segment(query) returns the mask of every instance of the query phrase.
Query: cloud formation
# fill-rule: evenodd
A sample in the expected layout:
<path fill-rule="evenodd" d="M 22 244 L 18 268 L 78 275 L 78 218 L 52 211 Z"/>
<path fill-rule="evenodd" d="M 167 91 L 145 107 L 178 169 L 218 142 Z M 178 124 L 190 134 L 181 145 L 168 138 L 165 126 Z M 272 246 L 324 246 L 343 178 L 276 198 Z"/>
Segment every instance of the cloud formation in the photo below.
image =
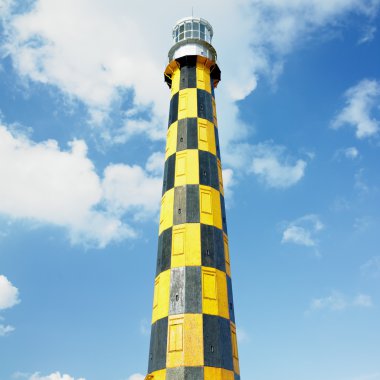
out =
<path fill-rule="evenodd" d="M 0 275 L 0 311 L 11 308 L 18 304 L 20 302 L 19 295 L 19 291 L 4 275 Z M 0 323 L 0 331 L 0 336 L 4 336 L 14 331 L 15 329 L 13 326 Z M 0 321 L 1 323 L 2 318 L 0 316 Z"/>
<path fill-rule="evenodd" d="M 338 129 L 345 126 L 352 126 L 355 130 L 356 137 L 360 139 L 367 138 L 375 135 L 379 132 L 380 122 L 374 115 L 379 114 L 380 94 L 380 82 L 375 80 L 364 79 L 356 85 L 347 90 L 344 95 L 346 101 L 345 107 L 340 111 L 331 124 L 332 128 Z"/>
<path fill-rule="evenodd" d="M 4 336 L 8 334 L 9 334 L 15 330 L 16 329 L 12 326 L 8 325 L 0 324 L 0 336 Z"/>
<path fill-rule="evenodd" d="M 31 376 L 30 376 L 28 380 L 86 380 L 83 378 L 75 378 L 67 374 L 62 374 L 62 376 L 60 372 L 56 372 L 49 375 L 45 376 L 44 376 L 39 373 L 35 373 Z"/>
<path fill-rule="evenodd" d="M 257 176 L 259 180 L 269 187 L 278 188 L 287 188 L 295 184 L 301 180 L 304 175 L 307 164 L 305 160 L 299 159 L 295 160 L 286 154 L 286 147 L 275 145 L 271 143 L 263 143 L 253 146 L 252 151 L 253 158 L 251 164 L 250 171 Z"/>
<path fill-rule="evenodd" d="M 135 220 L 143 217 L 154 217 L 158 210 L 160 194 L 161 179 L 153 176 L 140 167 L 121 164 L 113 164 L 106 167 L 102 178 L 96 173 L 93 162 L 87 157 L 87 144 L 81 140 L 70 141 L 68 150 L 62 150 L 54 139 L 36 143 L 22 135 L 13 133 L 5 126 L 0 126 L 0 177 L 2 185 L 0 189 L 0 213 L 12 218 L 28 220 L 35 222 L 47 223 L 66 228 L 72 242 L 103 247 L 112 241 L 117 241 L 136 236 L 136 231 L 123 219 Z"/>
<path fill-rule="evenodd" d="M 380 278 L 380 256 L 374 256 L 361 266 L 360 269 L 362 275 L 369 277 L 376 278 Z"/>
<path fill-rule="evenodd" d="M 334 290 L 331 294 L 325 297 L 313 299 L 310 304 L 309 311 L 327 310 L 334 311 L 341 311 L 347 309 L 348 307 L 352 307 L 369 308 L 373 306 L 373 302 L 371 296 L 364 294 L 359 294 L 354 297 L 348 297 L 341 293 Z"/>
<path fill-rule="evenodd" d="M 145 376 L 141 374 L 137 373 L 132 375 L 127 379 L 130 380 L 144 380 L 145 378 Z"/>
<path fill-rule="evenodd" d="M 4 310 L 10 308 L 11 308 L 20 302 L 18 289 L 3 275 L 0 275 L 0 310 Z"/>
<path fill-rule="evenodd" d="M 144 133 L 151 139 L 164 138 L 169 94 L 162 80 L 162 73 L 166 64 L 165 58 L 172 43 L 170 33 L 173 22 L 189 13 L 188 4 L 167 0 L 163 2 L 150 4 L 150 12 L 146 12 L 145 4 L 138 2 L 113 1 L 111 6 L 100 0 L 36 0 L 33 6 L 23 14 L 12 13 L 12 6 L 5 6 L 3 10 L 5 31 L 7 38 L 2 50 L 11 57 L 15 68 L 21 76 L 32 81 L 54 86 L 73 99 L 77 99 L 87 105 L 93 121 L 98 124 L 107 119 L 113 106 L 117 106 L 126 95 L 130 100 L 127 108 L 123 110 L 123 124 L 111 133 L 110 139 L 121 142 L 136 133 Z M 295 0 L 291 1 L 271 0 L 256 2 L 251 0 L 225 1 L 222 8 L 216 0 L 207 1 L 194 0 L 193 7 L 202 11 L 201 15 L 212 23 L 215 30 L 214 44 L 218 51 L 224 79 L 218 91 L 219 120 L 229 128 L 221 128 L 222 142 L 225 146 L 244 137 L 250 128 L 239 119 L 237 101 L 245 98 L 255 89 L 260 76 L 266 76 L 273 82 L 282 73 L 285 57 L 311 36 L 321 36 L 316 31 L 328 28 L 339 28 L 339 19 L 353 12 L 369 19 L 376 13 L 380 4 L 379 0 Z M 175 10 L 175 13 L 161 12 L 162 8 Z M 7 0 L 6 5 L 15 5 L 16 1 Z M 239 60 L 234 59 L 239 54 Z"/>
<path fill-rule="evenodd" d="M 291 243 L 303 246 L 316 248 L 318 245 L 318 241 L 316 236 L 324 227 L 318 216 L 313 214 L 309 214 L 295 220 L 289 223 L 285 223 L 285 227 L 283 230 L 282 239 L 282 243 Z"/>

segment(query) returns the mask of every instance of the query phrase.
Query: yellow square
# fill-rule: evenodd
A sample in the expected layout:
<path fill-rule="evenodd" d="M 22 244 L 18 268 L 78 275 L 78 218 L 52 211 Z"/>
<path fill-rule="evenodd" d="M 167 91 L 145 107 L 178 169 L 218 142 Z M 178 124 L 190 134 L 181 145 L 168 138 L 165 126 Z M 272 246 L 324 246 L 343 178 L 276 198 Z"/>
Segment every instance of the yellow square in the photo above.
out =
<path fill-rule="evenodd" d="M 174 196 L 174 188 L 169 190 L 163 195 L 161 202 L 160 218 L 159 229 L 159 235 L 163 231 L 169 228 L 173 225 L 173 218 Z"/>
<path fill-rule="evenodd" d="M 207 190 L 203 190 L 202 192 L 201 190 L 201 197 L 200 201 L 201 205 L 201 212 L 203 213 L 212 215 L 212 195 L 211 191 Z"/>
<path fill-rule="evenodd" d="M 189 184 L 199 184 L 199 159 L 198 150 L 194 149 L 186 150 L 176 153 L 175 177 L 174 187 L 183 186 Z"/>
<path fill-rule="evenodd" d="M 231 275 L 230 260 L 229 249 L 228 238 L 226 234 L 224 233 L 223 232 L 224 247 L 224 251 L 226 267 L 226 272 L 230 277 Z"/>
<path fill-rule="evenodd" d="M 200 150 L 208 151 L 209 152 L 215 155 L 216 155 L 216 151 L 215 134 L 214 125 L 206 119 L 198 118 L 198 146 Z"/>
<path fill-rule="evenodd" d="M 169 332 L 168 337 L 168 349 L 166 366 L 169 368 L 187 366 L 204 366 L 203 344 L 199 344 L 203 341 L 203 320 L 201 314 L 183 314 L 185 315 L 169 316 L 168 327 Z"/>
<path fill-rule="evenodd" d="M 204 367 L 204 380 L 234 380 L 234 373 L 233 371 L 229 371 L 221 368 L 211 367 Z"/>
<path fill-rule="evenodd" d="M 159 291 L 159 276 L 155 281 L 154 292 L 153 309 L 155 309 L 158 305 L 158 299 L 159 295 L 158 297 Z"/>
<path fill-rule="evenodd" d="M 209 142 L 208 141 L 208 136 L 207 123 L 201 123 L 200 121 L 199 126 L 199 140 L 205 143 Z"/>
<path fill-rule="evenodd" d="M 216 269 L 207 267 L 208 268 L 202 267 L 202 297 L 203 313 L 207 314 L 220 316 L 228 319 L 229 317 L 228 299 L 227 284 L 226 274 L 223 272 Z"/>
<path fill-rule="evenodd" d="M 201 185 L 199 186 L 200 198 L 200 222 L 204 224 L 212 225 L 222 230 L 222 217 L 221 213 L 220 192 L 208 186 Z"/>
<path fill-rule="evenodd" d="M 180 69 L 178 68 L 176 69 L 175 69 L 172 75 L 171 80 L 172 78 L 171 94 L 173 95 L 179 91 L 180 75 Z"/>
<path fill-rule="evenodd" d="M 212 98 L 212 102 L 213 116 L 213 121 L 215 126 L 217 126 L 217 120 L 216 105 L 214 98 Z"/>
<path fill-rule="evenodd" d="M 219 186 L 219 190 L 224 197 L 224 188 L 223 183 L 222 172 L 221 161 L 218 159 L 217 158 L 218 172 Z"/>
<path fill-rule="evenodd" d="M 172 239 L 172 250 L 171 267 L 196 266 L 201 266 L 201 245 L 200 228 L 200 224 L 196 223 L 189 223 L 185 224 L 173 226 Z"/>
<path fill-rule="evenodd" d="M 233 362 L 234 369 L 235 373 L 240 374 L 239 362 L 238 353 L 237 337 L 236 333 L 236 329 L 235 325 L 231 322 L 230 324 L 231 330 L 231 342 L 232 346 Z"/>
<path fill-rule="evenodd" d="M 169 346 L 168 348 L 169 352 L 179 351 L 183 351 L 183 340 L 184 336 L 183 331 L 183 327 L 184 322 L 182 317 L 181 319 L 177 319 L 173 321 L 173 323 L 169 325 Z"/>
<path fill-rule="evenodd" d="M 180 227 L 174 230 L 173 228 L 173 244 L 172 255 L 183 255 L 185 252 L 185 236 L 186 231 L 185 227 Z"/>
<path fill-rule="evenodd" d="M 216 274 L 212 272 L 204 271 L 203 274 L 203 288 L 204 298 L 206 298 L 212 300 L 217 300 L 216 296 L 217 292 L 216 287 Z"/>
<path fill-rule="evenodd" d="M 210 93 L 211 93 L 211 87 L 210 70 L 206 65 L 205 67 L 205 62 L 197 62 L 196 70 L 197 84 L 197 88 L 205 90 Z"/>
<path fill-rule="evenodd" d="M 177 137 L 178 123 L 176 120 L 168 129 L 167 134 L 167 138 L 165 154 L 165 159 L 166 159 L 170 156 L 176 152 L 177 144 Z"/>
<path fill-rule="evenodd" d="M 188 103 L 188 93 L 186 92 L 181 92 L 179 96 L 179 111 L 183 111 L 186 110 Z"/>
<path fill-rule="evenodd" d="M 167 316 L 169 312 L 170 287 L 170 269 L 159 274 L 156 279 L 155 286 L 154 300 L 153 302 L 154 304 L 152 316 L 152 324 L 158 320 Z"/>
<path fill-rule="evenodd" d="M 179 91 L 179 101 L 178 116 L 178 120 L 188 118 L 197 117 L 197 89 L 195 88 L 188 88 Z"/>

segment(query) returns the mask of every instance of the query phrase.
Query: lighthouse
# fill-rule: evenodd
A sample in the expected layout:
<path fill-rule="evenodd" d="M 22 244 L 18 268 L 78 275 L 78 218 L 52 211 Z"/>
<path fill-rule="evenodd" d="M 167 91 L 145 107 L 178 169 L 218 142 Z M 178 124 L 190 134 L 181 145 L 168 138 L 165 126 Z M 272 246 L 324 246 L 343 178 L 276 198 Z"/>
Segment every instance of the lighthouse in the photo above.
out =
<path fill-rule="evenodd" d="M 188 17 L 178 21 L 173 29 L 173 45 L 169 52 L 169 62 L 163 75 L 171 93 L 160 217 L 156 273 L 154 288 L 152 320 L 147 379 L 162 380 L 239 380 L 240 375 L 231 276 L 231 270 L 218 131 L 218 124 L 214 91 L 220 80 L 221 73 L 217 61 L 217 53 L 212 45 L 213 27 L 203 18 Z"/>

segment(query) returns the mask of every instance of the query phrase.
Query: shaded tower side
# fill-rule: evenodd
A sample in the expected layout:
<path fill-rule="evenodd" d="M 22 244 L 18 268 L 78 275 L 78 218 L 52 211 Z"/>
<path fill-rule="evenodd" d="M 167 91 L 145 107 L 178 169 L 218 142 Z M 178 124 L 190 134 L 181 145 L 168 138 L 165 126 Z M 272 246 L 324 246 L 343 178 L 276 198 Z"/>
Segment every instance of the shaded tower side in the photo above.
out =
<path fill-rule="evenodd" d="M 165 71 L 166 80 L 171 88 L 171 95 L 159 229 L 159 237 L 153 307 L 151 337 L 147 378 L 163 380 L 219 380 L 235 380 L 240 379 L 228 241 L 224 196 L 214 89 L 220 78 L 220 72 L 214 61 L 199 55 L 187 55 L 172 60 Z"/>

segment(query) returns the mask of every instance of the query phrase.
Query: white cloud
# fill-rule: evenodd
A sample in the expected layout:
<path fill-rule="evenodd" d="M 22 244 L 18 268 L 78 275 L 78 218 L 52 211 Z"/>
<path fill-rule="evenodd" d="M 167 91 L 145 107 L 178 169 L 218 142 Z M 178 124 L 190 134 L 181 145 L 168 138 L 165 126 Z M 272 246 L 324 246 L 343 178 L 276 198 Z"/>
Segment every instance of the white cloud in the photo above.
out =
<path fill-rule="evenodd" d="M 379 131 L 380 121 L 373 116 L 377 108 L 378 111 L 380 103 L 380 82 L 374 80 L 364 79 L 355 86 L 347 90 L 345 94 L 346 104 L 342 111 L 335 118 L 332 123 L 332 128 L 337 129 L 346 126 L 353 126 L 356 130 L 356 136 L 360 139 L 376 135 Z"/>
<path fill-rule="evenodd" d="M 307 164 L 306 161 L 300 159 L 294 160 L 285 154 L 285 147 L 271 144 L 272 143 L 264 143 L 253 146 L 252 151 L 253 157 L 250 170 L 253 173 L 265 184 L 270 187 L 277 188 L 287 188 L 299 182 L 304 175 Z"/>
<path fill-rule="evenodd" d="M 151 217 L 157 212 L 161 195 L 160 189 L 162 185 L 161 177 L 152 177 L 145 172 L 142 168 L 136 165 L 132 166 L 121 164 L 116 164 L 107 166 L 104 172 L 104 178 L 102 186 L 104 193 L 104 199 L 107 209 L 117 214 L 121 214 L 127 211 L 134 211 L 134 217 L 138 219 Z"/>
<path fill-rule="evenodd" d="M 12 326 L 8 325 L 0 324 L 0 336 L 4 336 L 14 331 L 16 329 Z"/>
<path fill-rule="evenodd" d="M 355 231 L 360 233 L 364 232 L 372 225 L 373 221 L 371 217 L 367 216 L 361 216 L 363 217 L 359 217 L 355 218 L 353 227 Z"/>
<path fill-rule="evenodd" d="M 338 149 L 335 153 L 334 158 L 336 158 L 338 159 L 342 157 L 353 160 L 359 157 L 359 150 L 355 147 L 348 147 L 346 148 Z"/>
<path fill-rule="evenodd" d="M 349 147 L 344 150 L 344 155 L 348 158 L 354 159 L 358 157 L 359 153 L 358 149 L 355 147 Z"/>
<path fill-rule="evenodd" d="M 366 27 L 362 37 L 359 39 L 358 44 L 362 44 L 370 42 L 373 40 L 377 31 L 377 28 L 374 26 L 369 26 L 367 27 Z"/>
<path fill-rule="evenodd" d="M 110 137 L 122 142 L 133 133 L 145 133 L 152 139 L 163 138 L 167 113 L 169 93 L 162 80 L 166 54 L 171 45 L 170 31 L 174 22 L 189 12 L 188 4 L 169 0 L 151 3 L 149 13 L 144 3 L 116 0 L 109 4 L 101 0 L 36 0 L 35 5 L 29 12 L 21 15 L 6 14 L 5 28 L 8 38 L 3 50 L 12 57 L 16 70 L 23 76 L 31 80 L 56 86 L 70 97 L 81 100 L 88 106 L 93 118 L 99 122 L 107 117 L 113 103 L 117 103 L 125 90 L 133 92 L 132 104 L 126 113 L 124 125 Z M 236 101 L 244 98 L 255 89 L 259 75 L 267 75 L 274 80 L 282 71 L 285 56 L 312 36 L 320 38 L 316 31 L 339 27 L 339 20 L 353 12 L 371 18 L 377 11 L 380 0 L 294 0 L 290 1 L 272 0 L 257 2 L 251 0 L 225 1 L 222 8 L 217 0 L 207 2 L 196 0 L 192 4 L 196 10 L 201 10 L 201 15 L 213 24 L 215 31 L 214 44 L 219 54 L 223 78 L 217 97 L 221 123 L 229 128 L 221 128 L 222 145 L 227 146 L 233 140 L 237 141 L 247 134 L 248 126 L 239 120 Z M 173 12 L 161 12 L 162 8 L 175 10 Z M 149 117 L 142 117 L 146 110 Z"/>
<path fill-rule="evenodd" d="M 289 223 L 286 223 L 283 232 L 282 239 L 282 243 L 291 243 L 308 247 L 312 247 L 317 248 L 318 242 L 316 236 L 324 227 L 323 223 L 322 223 L 317 215 L 311 214 L 297 219 Z"/>
<path fill-rule="evenodd" d="M 11 308 L 20 302 L 18 289 L 3 275 L 0 275 L 0 310 Z"/>
<path fill-rule="evenodd" d="M 148 159 L 145 167 L 147 171 L 153 174 L 162 176 L 163 175 L 165 160 L 165 154 L 161 152 L 155 152 L 151 154 L 151 155 Z"/>
<path fill-rule="evenodd" d="M 130 380 L 144 380 L 145 378 L 145 376 L 141 374 L 137 373 L 132 375 L 127 379 Z"/>
<path fill-rule="evenodd" d="M 55 140 L 51 140 L 35 143 L 22 135 L 14 135 L 4 126 L 0 126 L 0 177 L 2 185 L 0 189 L 0 213 L 12 218 L 48 223 L 68 229 L 71 241 L 75 243 L 81 243 L 103 247 L 112 241 L 116 241 L 135 236 L 135 230 L 123 221 L 124 217 L 136 218 L 154 216 L 158 211 L 161 180 L 146 173 L 141 167 L 118 164 L 109 165 L 105 170 L 103 179 L 96 173 L 93 162 L 87 157 L 87 146 L 83 140 L 75 140 L 69 143 L 69 150 L 63 151 Z"/>
<path fill-rule="evenodd" d="M 322 298 L 313 299 L 310 305 L 310 309 L 313 310 L 329 309 L 334 311 L 343 310 L 348 307 L 348 303 L 345 296 L 342 294 L 338 292 L 334 291 L 329 296 Z"/>
<path fill-rule="evenodd" d="M 232 169 L 228 168 L 229 169 L 223 169 L 222 171 L 223 183 L 224 195 L 226 199 L 230 199 L 232 198 L 233 190 L 232 190 L 235 185 L 236 185 L 236 181 L 234 177 L 234 172 Z"/>
<path fill-rule="evenodd" d="M 31 376 L 30 376 L 28 380 L 86 380 L 83 378 L 79 378 L 75 379 L 75 378 L 67 374 L 62 374 L 62 376 L 60 372 L 56 372 L 46 376 L 42 376 L 40 373 L 36 373 Z"/>
<path fill-rule="evenodd" d="M 336 291 L 332 291 L 331 294 L 325 297 L 313 299 L 310 304 L 309 311 L 325 310 L 336 311 L 341 311 L 346 309 L 350 307 L 369 308 L 373 306 L 373 304 L 371 296 L 363 294 L 359 294 L 356 296 L 351 298 L 341 293 Z"/>
<path fill-rule="evenodd" d="M 380 276 L 380 256 L 374 256 L 361 266 L 360 269 L 361 273 L 366 276 L 375 278 L 379 278 Z"/>
<path fill-rule="evenodd" d="M 354 306 L 363 307 L 372 307 L 373 305 L 372 299 L 371 296 L 363 294 L 359 294 L 354 298 L 353 303 Z"/>

